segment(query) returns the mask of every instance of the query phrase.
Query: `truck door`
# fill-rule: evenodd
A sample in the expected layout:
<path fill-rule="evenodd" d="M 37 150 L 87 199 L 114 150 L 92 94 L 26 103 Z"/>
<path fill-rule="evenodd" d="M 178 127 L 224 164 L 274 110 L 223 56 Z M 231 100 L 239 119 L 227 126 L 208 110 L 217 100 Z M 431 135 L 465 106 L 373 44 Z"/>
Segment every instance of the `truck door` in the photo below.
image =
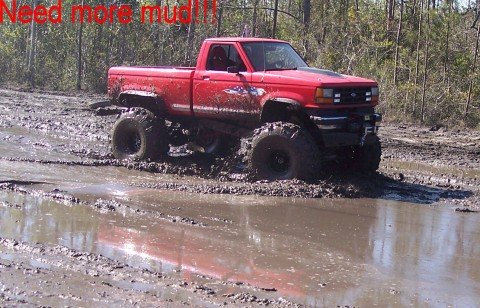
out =
<path fill-rule="evenodd" d="M 259 113 L 259 108 L 255 101 L 255 97 L 264 93 L 256 93 L 259 91 L 251 87 L 251 72 L 248 71 L 244 61 L 239 53 L 237 48 L 234 43 L 214 43 L 209 46 L 206 62 L 204 69 L 200 68 L 195 73 L 193 89 L 193 109 L 195 114 L 199 116 L 229 119 L 237 119 L 242 118 L 246 120 L 258 117 Z"/>

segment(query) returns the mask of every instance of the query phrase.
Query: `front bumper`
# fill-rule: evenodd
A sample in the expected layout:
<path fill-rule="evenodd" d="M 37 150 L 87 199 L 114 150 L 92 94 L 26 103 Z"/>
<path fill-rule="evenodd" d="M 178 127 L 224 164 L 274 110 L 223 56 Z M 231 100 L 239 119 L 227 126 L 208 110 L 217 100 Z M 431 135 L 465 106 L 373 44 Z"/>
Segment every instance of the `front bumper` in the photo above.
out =
<path fill-rule="evenodd" d="M 371 114 L 356 115 L 352 117 L 343 116 L 337 117 L 330 117 L 326 116 L 324 117 L 310 116 L 311 120 L 315 123 L 320 130 L 339 131 L 344 131 L 346 130 L 352 132 L 358 131 L 361 127 L 375 127 L 378 132 L 378 125 L 383 119 L 381 114 L 375 113 Z"/>
<path fill-rule="evenodd" d="M 311 119 L 321 132 L 325 147 L 334 147 L 360 145 L 368 144 L 376 141 L 380 123 L 382 120 L 382 115 L 377 113 L 372 113 L 370 114 L 352 114 L 348 116 L 310 116 Z"/>

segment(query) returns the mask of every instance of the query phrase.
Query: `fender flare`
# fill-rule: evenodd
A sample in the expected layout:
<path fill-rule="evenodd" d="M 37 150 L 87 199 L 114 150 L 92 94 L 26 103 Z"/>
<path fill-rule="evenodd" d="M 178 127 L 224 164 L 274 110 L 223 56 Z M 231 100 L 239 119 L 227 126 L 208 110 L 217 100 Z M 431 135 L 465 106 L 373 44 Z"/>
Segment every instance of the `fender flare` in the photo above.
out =
<path fill-rule="evenodd" d="M 149 91 L 137 90 L 126 90 L 119 93 L 118 98 L 119 99 L 123 96 L 127 95 L 143 97 L 148 97 L 156 99 L 160 98 L 160 96 L 154 92 Z"/>
<path fill-rule="evenodd" d="M 139 107 L 147 109 L 157 114 L 163 113 L 165 107 L 162 98 L 156 93 L 151 91 L 137 90 L 126 90 L 119 93 L 118 97 L 116 101 L 117 105 L 130 108 L 133 107 Z"/>
<path fill-rule="evenodd" d="M 296 107 L 297 108 L 301 107 L 301 104 L 297 100 L 289 98 L 278 97 L 276 98 L 271 98 L 265 101 L 264 105 L 268 103 L 270 101 L 285 103 Z"/>
<path fill-rule="evenodd" d="M 289 98 L 281 97 L 277 97 L 275 98 L 270 98 L 265 100 L 262 105 L 260 117 L 261 120 L 266 119 L 271 105 L 276 103 L 278 104 L 282 104 L 283 106 L 287 106 L 287 108 L 291 108 L 292 111 L 300 111 L 302 105 L 297 100 Z"/>

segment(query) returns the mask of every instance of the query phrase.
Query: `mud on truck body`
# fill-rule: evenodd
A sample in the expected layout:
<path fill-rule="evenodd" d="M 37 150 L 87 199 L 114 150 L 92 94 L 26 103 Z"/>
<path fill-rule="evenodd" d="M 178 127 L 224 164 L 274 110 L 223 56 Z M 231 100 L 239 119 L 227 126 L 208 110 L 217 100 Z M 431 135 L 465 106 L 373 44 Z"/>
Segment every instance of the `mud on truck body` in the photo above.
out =
<path fill-rule="evenodd" d="M 377 133 L 382 116 L 374 111 L 379 99 L 378 85 L 375 81 L 310 67 L 287 42 L 271 39 L 249 38 L 217 38 L 205 40 L 199 54 L 196 67 L 114 67 L 109 70 L 108 85 L 109 96 L 114 105 L 128 108 L 117 121 L 112 131 L 112 152 L 118 160 L 157 160 L 167 156 L 170 146 L 179 146 L 189 143 L 207 153 L 214 154 L 233 145 L 233 141 L 243 141 L 240 150 L 249 169 L 257 178 L 270 180 L 295 178 L 309 180 L 315 178 L 325 162 L 333 158 L 341 158 L 356 168 L 367 171 L 377 171 L 380 162 L 381 148 Z"/>

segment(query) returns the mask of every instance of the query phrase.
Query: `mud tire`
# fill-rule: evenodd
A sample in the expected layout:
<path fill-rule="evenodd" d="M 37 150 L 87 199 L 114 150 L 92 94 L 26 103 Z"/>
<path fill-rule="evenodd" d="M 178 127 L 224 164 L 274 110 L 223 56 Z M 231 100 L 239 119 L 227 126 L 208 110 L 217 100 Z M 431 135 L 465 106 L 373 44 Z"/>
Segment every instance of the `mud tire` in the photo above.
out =
<path fill-rule="evenodd" d="M 354 149 L 353 156 L 353 167 L 359 171 L 374 172 L 378 170 L 380 164 L 382 152 L 380 140 L 376 137 L 374 143 L 367 144 L 362 147 L 359 146 Z"/>
<path fill-rule="evenodd" d="M 317 178 L 321 168 L 321 160 L 320 149 L 311 136 L 306 130 L 295 124 L 282 122 L 277 122 L 266 124 L 260 128 L 255 130 L 251 138 L 243 140 L 240 152 L 243 153 L 247 167 L 255 179 L 278 180 L 298 179 L 308 181 L 312 181 Z"/>
<path fill-rule="evenodd" d="M 122 114 L 114 125 L 111 135 L 112 152 L 115 158 L 120 160 L 133 161 L 156 160 L 167 156 L 169 149 L 167 134 L 164 120 L 157 117 L 152 112 L 142 108 L 134 108 Z"/>

